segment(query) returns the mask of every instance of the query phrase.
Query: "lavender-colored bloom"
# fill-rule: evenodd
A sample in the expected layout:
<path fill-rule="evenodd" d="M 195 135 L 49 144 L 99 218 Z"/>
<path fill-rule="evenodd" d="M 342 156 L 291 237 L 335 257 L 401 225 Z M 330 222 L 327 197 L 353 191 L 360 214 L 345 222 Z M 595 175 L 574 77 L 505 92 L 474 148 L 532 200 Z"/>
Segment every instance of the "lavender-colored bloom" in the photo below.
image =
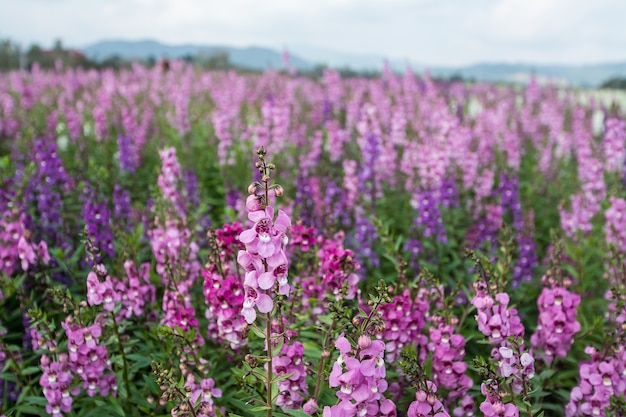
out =
<path fill-rule="evenodd" d="M 380 156 L 380 151 L 379 140 L 377 136 L 373 134 L 366 134 L 366 140 L 361 150 L 362 156 L 362 160 L 358 174 L 359 185 L 362 187 L 362 194 L 366 200 L 373 204 L 374 204 L 380 190 L 377 189 L 375 171 L 375 167 Z"/>
<path fill-rule="evenodd" d="M 513 225 L 515 229 L 520 230 L 523 228 L 523 221 L 522 210 L 519 193 L 519 181 L 516 175 L 508 175 L 502 174 L 500 178 L 500 183 L 496 192 L 500 200 L 500 204 L 505 211 L 509 211 L 513 218 Z"/>
<path fill-rule="evenodd" d="M 113 234 L 111 228 L 111 214 L 106 197 L 100 200 L 97 197 L 96 192 L 87 186 L 83 194 L 83 218 L 85 222 L 85 227 L 88 238 L 93 239 L 94 246 L 99 249 L 100 255 L 110 258 L 114 256 L 115 252 L 113 240 Z M 95 262 L 100 262 L 102 258 L 97 258 Z"/>
<path fill-rule="evenodd" d="M 516 264 L 513 270 L 512 285 L 513 288 L 518 287 L 521 282 L 526 282 L 531 281 L 533 269 L 538 263 L 538 258 L 535 243 L 530 235 L 524 233 L 520 233 L 517 238 L 517 245 L 519 249 L 518 259 L 517 259 Z"/>
<path fill-rule="evenodd" d="M 41 139 L 34 142 L 33 159 L 35 166 L 34 174 L 29 178 L 24 194 L 24 210 L 30 213 L 24 216 L 24 227 L 32 233 L 32 241 L 45 241 L 49 248 L 59 248 L 68 253 L 72 253 L 75 231 L 70 231 L 61 214 L 65 211 L 62 196 L 70 193 L 73 187 L 73 180 L 66 172 L 60 159 L 57 154 L 57 147 L 55 142 L 48 139 Z M 71 279 L 63 272 L 58 271 L 52 274 L 53 279 L 67 284 Z M 50 266 L 56 268 L 56 260 L 52 259 Z"/>
<path fill-rule="evenodd" d="M 355 252 L 355 257 L 358 263 L 362 265 L 368 265 L 374 268 L 378 268 L 380 265 L 380 261 L 373 247 L 374 243 L 378 240 L 378 233 L 373 225 L 360 207 L 357 207 L 356 215 L 355 232 L 351 240 L 351 243 L 354 248 L 358 248 Z M 363 270 L 361 274 L 365 274 Z"/>
<path fill-rule="evenodd" d="M 417 216 L 414 223 L 421 229 L 424 237 L 435 236 L 438 242 L 447 243 L 447 238 L 440 209 L 438 202 L 437 193 L 430 191 L 421 191 L 415 196 L 411 202 L 412 207 L 417 211 Z"/>
<path fill-rule="evenodd" d="M 132 213 L 131 200 L 129 192 L 117 184 L 115 184 L 113 192 L 113 217 L 116 225 L 122 224 L 125 225 L 125 229 L 128 230 L 130 225 L 131 217 Z"/>
<path fill-rule="evenodd" d="M 136 155 L 135 148 L 135 144 L 130 136 L 120 134 L 118 137 L 118 155 L 119 159 L 120 169 L 128 173 L 134 173 L 137 168 L 137 162 L 135 156 Z"/>
<path fill-rule="evenodd" d="M 185 169 L 183 172 L 183 178 L 185 193 L 186 200 L 187 204 L 193 207 L 197 207 L 199 204 L 199 192 L 198 179 L 193 169 Z"/>

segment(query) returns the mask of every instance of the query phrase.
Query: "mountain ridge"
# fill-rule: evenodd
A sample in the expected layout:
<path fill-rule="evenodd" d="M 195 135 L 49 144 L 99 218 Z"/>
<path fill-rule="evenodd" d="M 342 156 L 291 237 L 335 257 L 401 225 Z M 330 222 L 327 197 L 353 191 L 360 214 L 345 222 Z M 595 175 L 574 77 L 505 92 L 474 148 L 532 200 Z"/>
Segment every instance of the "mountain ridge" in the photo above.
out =
<path fill-rule="evenodd" d="M 332 68 L 348 68 L 358 71 L 380 70 L 386 60 L 394 71 L 404 71 L 407 65 L 416 71 L 428 70 L 433 77 L 447 77 L 458 76 L 479 81 L 525 83 L 530 79 L 531 75 L 557 83 L 570 85 L 595 87 L 612 77 L 626 77 L 626 61 L 574 65 L 560 64 L 549 64 L 485 62 L 462 66 L 430 66 L 404 59 L 390 58 L 375 54 L 359 54 L 338 52 L 315 47 L 295 46 L 290 51 L 290 65 L 300 70 L 310 70 L 321 64 L 325 64 Z M 103 40 L 79 49 L 89 58 L 101 61 L 112 56 L 117 56 L 127 59 L 147 59 L 151 57 L 156 59 L 166 56 L 170 58 L 180 58 L 202 54 L 210 55 L 220 52 L 228 53 L 230 63 L 235 65 L 255 70 L 278 69 L 283 67 L 283 53 L 272 48 L 259 46 L 237 47 L 225 45 L 182 44 L 172 45 L 153 40 L 147 39 L 138 41 L 120 40 Z"/>

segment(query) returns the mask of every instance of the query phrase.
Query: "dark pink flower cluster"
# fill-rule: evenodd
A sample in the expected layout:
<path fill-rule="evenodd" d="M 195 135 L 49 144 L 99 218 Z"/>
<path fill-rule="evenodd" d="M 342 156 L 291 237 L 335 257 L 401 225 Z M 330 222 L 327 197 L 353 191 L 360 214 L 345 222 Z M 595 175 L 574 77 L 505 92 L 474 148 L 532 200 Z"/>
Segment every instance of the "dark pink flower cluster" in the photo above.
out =
<path fill-rule="evenodd" d="M 173 329 L 179 327 L 184 333 L 195 328 L 197 337 L 200 338 L 199 331 L 199 325 L 192 302 L 190 294 L 190 288 L 191 282 L 187 280 L 177 283 L 176 288 L 166 289 L 163 296 L 162 307 L 164 315 L 160 323 Z"/>
<path fill-rule="evenodd" d="M 426 337 L 420 334 L 425 325 L 425 317 L 428 312 L 429 305 L 427 300 L 419 296 L 412 299 L 410 290 L 406 289 L 401 294 L 394 296 L 392 302 L 387 304 L 381 305 L 378 310 L 382 314 L 381 319 L 385 322 L 386 326 L 383 332 L 376 335 L 378 338 L 383 340 L 385 344 L 385 361 L 390 364 L 395 361 L 406 345 L 413 343 L 426 344 Z"/>
<path fill-rule="evenodd" d="M 215 405 L 213 399 L 222 397 L 222 390 L 215 387 L 215 381 L 211 378 L 202 379 L 199 384 L 196 382 L 195 377 L 191 374 L 189 374 L 185 382 L 185 386 L 189 391 L 189 397 L 191 404 L 195 407 L 196 411 L 195 415 L 199 417 L 213 417 L 217 415 Z M 172 412 L 172 417 L 175 417 L 180 415 L 177 409 L 173 407 Z M 219 414 L 224 415 L 224 413 Z"/>
<path fill-rule="evenodd" d="M 220 259 L 233 258 L 235 253 L 245 248 L 243 244 L 239 240 L 239 236 L 243 230 L 242 225 L 238 222 L 224 224 L 220 229 L 215 230 L 217 240 L 219 245 L 220 255 Z"/>
<path fill-rule="evenodd" d="M 510 403 L 504 404 L 500 395 L 499 385 L 494 380 L 489 380 L 481 385 L 481 393 L 486 396 L 486 400 L 482 402 L 479 407 L 485 417 L 519 417 L 519 410 L 517 406 Z"/>
<path fill-rule="evenodd" d="M 550 363 L 556 358 L 565 358 L 574 340 L 574 335 L 581 330 L 580 324 L 576 319 L 577 308 L 581 300 L 580 296 L 560 286 L 554 286 L 550 288 L 544 287 L 537 301 L 539 309 L 539 321 L 535 332 L 531 337 L 531 347 L 536 356 L 543 359 L 546 363 Z"/>
<path fill-rule="evenodd" d="M 336 341 L 335 346 L 341 353 L 334 364 L 329 378 L 330 388 L 340 387 L 337 396 L 341 402 L 331 407 L 324 407 L 323 417 L 384 416 L 396 417 L 396 405 L 389 399 L 385 398 L 383 394 L 387 389 L 388 385 L 385 379 L 386 371 L 384 358 L 385 344 L 379 340 L 372 341 L 369 337 L 364 335 L 359 338 L 357 346 L 354 350 L 350 342 L 345 336 L 341 335 Z"/>
<path fill-rule="evenodd" d="M 40 360 L 41 367 L 43 371 L 39 381 L 41 388 L 42 386 L 44 396 L 48 402 L 46 406 L 46 412 L 53 417 L 59 417 L 66 413 L 72 412 L 72 395 L 77 395 L 80 388 L 76 389 L 71 388 L 72 382 L 74 378 L 71 371 L 72 367 L 67 354 L 61 353 L 58 361 L 52 361 L 47 355 L 43 355 Z"/>
<path fill-rule="evenodd" d="M 326 239 L 321 242 L 318 252 L 319 263 L 319 274 L 322 278 L 321 282 L 322 288 L 326 288 L 328 292 L 332 293 L 337 299 L 341 297 L 341 291 L 343 286 L 347 283 L 347 293 L 345 298 L 349 300 L 354 299 L 358 293 L 358 286 L 359 278 L 354 272 L 360 269 L 360 265 L 354 260 L 354 254 L 351 250 L 343 248 L 343 233 L 338 233 L 331 239 Z"/>
<path fill-rule="evenodd" d="M 291 409 L 298 409 L 303 405 L 305 397 L 308 396 L 308 389 L 306 379 L 306 370 L 303 359 L 304 351 L 304 345 L 300 342 L 296 342 L 289 344 L 285 342 L 279 355 L 273 358 L 273 372 L 276 377 L 291 374 L 288 378 L 277 382 L 278 390 L 279 393 L 275 403 L 284 410 Z"/>
<path fill-rule="evenodd" d="M 292 226 L 291 231 L 291 247 L 299 248 L 301 251 L 306 252 L 316 243 L 316 232 L 315 228 L 306 226 L 303 224 L 299 223 Z"/>
<path fill-rule="evenodd" d="M 565 407 L 565 417 L 584 416 L 606 416 L 605 408 L 610 405 L 610 399 L 626 393 L 626 348 L 622 345 L 616 349 L 615 355 L 605 357 L 593 347 L 587 347 L 585 352 L 591 356 L 591 360 L 581 363 L 579 367 L 580 380 L 578 385 L 572 389 L 569 403 Z"/>
<path fill-rule="evenodd" d="M 245 321 L 241 313 L 243 307 L 244 297 L 243 287 L 236 276 L 232 275 L 227 275 L 224 279 L 215 266 L 210 265 L 201 272 L 204 279 L 204 287 L 203 291 L 208 308 L 207 307 L 206 316 L 209 320 L 208 335 L 211 339 L 219 342 L 223 341 L 227 341 L 230 345 L 232 349 L 237 349 L 247 344 L 247 338 L 244 334 Z"/>
<path fill-rule="evenodd" d="M 245 294 L 242 313 L 249 325 L 256 320 L 256 309 L 262 313 L 269 313 L 273 308 L 272 292 L 276 283 L 279 294 L 289 296 L 290 286 L 287 279 L 288 273 L 288 260 L 284 250 L 288 240 L 286 233 L 291 225 L 291 220 L 281 209 L 274 220 L 274 209 L 271 205 L 263 207 L 260 196 L 250 195 L 247 200 L 248 218 L 252 223 L 252 227 L 243 231 L 238 238 L 245 246 L 245 250 L 239 251 L 237 261 L 245 270 L 244 290 Z"/>
<path fill-rule="evenodd" d="M 74 322 L 69 317 L 62 324 L 68 338 L 68 365 L 73 374 L 79 377 L 82 381 L 82 387 L 91 398 L 99 392 L 102 396 L 106 396 L 111 392 L 115 395 L 117 391 L 117 385 L 116 376 L 112 373 L 107 350 L 105 346 L 97 344 L 102 332 L 101 324 L 95 323 L 87 327 L 82 327 Z"/>
<path fill-rule="evenodd" d="M 438 320 L 437 325 L 430 327 L 430 342 L 428 346 L 432 354 L 432 363 L 433 381 L 439 387 L 449 390 L 444 403 L 449 407 L 457 400 L 464 398 L 473 384 L 472 380 L 466 373 L 468 364 L 463 361 L 465 354 L 465 339 L 462 335 L 454 333 L 454 327 L 448 324 L 445 324 L 442 320 Z"/>
<path fill-rule="evenodd" d="M 431 381 L 426 381 L 424 387 L 416 392 L 416 400 L 410 404 L 407 413 L 407 417 L 450 417 L 450 415 L 440 400 L 437 395 L 437 386 Z"/>
<path fill-rule="evenodd" d="M 509 309 L 508 306 L 510 300 L 508 294 L 504 293 L 498 293 L 494 298 L 486 292 L 484 283 L 476 283 L 475 286 L 477 293 L 471 302 L 477 310 L 477 319 L 479 331 L 489 338 L 489 341 L 494 344 L 499 344 L 504 341 L 510 336 L 523 338 L 524 332 L 524 328 L 518 315 L 516 309 Z"/>

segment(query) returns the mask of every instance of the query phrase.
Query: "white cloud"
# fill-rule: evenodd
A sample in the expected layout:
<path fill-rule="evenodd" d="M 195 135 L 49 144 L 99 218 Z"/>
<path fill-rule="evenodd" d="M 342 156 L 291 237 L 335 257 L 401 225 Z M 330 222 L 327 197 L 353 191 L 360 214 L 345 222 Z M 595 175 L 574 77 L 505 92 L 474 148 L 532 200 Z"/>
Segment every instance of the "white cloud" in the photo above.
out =
<path fill-rule="evenodd" d="M 258 45 L 280 48 L 286 45 L 305 44 L 338 51 L 375 54 L 432 64 L 463 64 L 481 61 L 581 62 L 626 60 L 626 33 L 621 16 L 626 16 L 626 2 L 619 0 L 318 0 L 117 0 L 97 1 L 71 0 L 0 0 L 0 37 L 10 37 L 26 44 L 34 41 L 49 47 L 55 38 L 62 38 L 67 45 L 82 46 L 103 39 L 154 39 L 170 43 L 228 44 L 238 46 Z"/>

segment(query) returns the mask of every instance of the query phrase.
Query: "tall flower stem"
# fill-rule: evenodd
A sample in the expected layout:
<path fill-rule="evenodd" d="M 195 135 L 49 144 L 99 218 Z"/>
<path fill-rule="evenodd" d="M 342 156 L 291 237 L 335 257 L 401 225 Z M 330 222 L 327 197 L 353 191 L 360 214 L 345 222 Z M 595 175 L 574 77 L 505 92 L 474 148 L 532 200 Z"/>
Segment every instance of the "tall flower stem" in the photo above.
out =
<path fill-rule="evenodd" d="M 267 417 L 272 417 L 273 405 L 272 393 L 273 375 L 273 361 L 271 339 L 271 312 L 267 312 L 266 337 L 268 356 L 267 387 L 267 404 L 268 408 L 267 413 Z"/>
<path fill-rule="evenodd" d="M 127 399 L 131 398 L 130 397 L 130 386 L 128 374 L 128 364 L 123 345 L 121 340 L 119 331 L 114 312 L 110 312 L 111 317 L 113 321 L 113 326 L 118 342 L 119 348 L 123 361 L 123 378 L 127 393 Z"/>

